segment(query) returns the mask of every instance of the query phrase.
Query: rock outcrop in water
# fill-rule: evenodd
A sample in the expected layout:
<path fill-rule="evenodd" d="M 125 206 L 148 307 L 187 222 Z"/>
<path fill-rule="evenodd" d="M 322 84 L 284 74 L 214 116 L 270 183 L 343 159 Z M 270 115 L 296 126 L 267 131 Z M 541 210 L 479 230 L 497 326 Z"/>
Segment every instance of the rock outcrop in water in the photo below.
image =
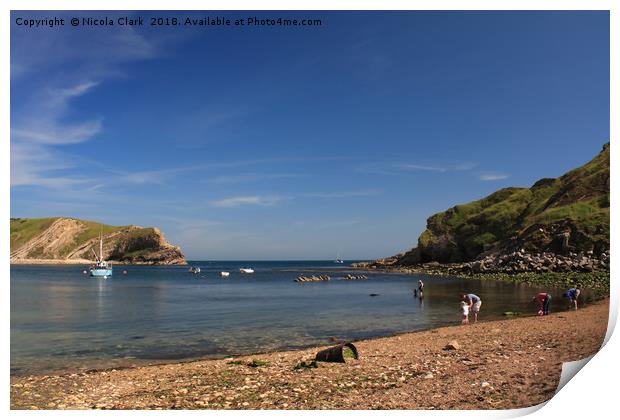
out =
<path fill-rule="evenodd" d="M 460 266 L 466 271 L 478 272 L 575 271 L 609 270 L 610 222 L 609 212 L 610 200 L 610 147 L 609 142 L 598 155 L 588 163 L 557 178 L 545 178 L 538 181 L 530 188 L 504 188 L 480 200 L 456 206 L 430 217 L 427 221 L 427 228 L 419 237 L 417 246 L 410 251 L 369 263 L 356 264 L 357 267 L 403 267 L 438 263 Z"/>
<path fill-rule="evenodd" d="M 299 283 L 310 282 L 317 282 L 330 281 L 330 276 L 324 275 L 314 275 L 312 276 L 298 276 L 294 281 Z"/>
<path fill-rule="evenodd" d="M 109 261 L 126 264 L 168 265 L 177 264 L 186 264 L 185 258 L 180 248 L 167 242 L 159 228 L 144 228 L 132 225 L 118 227 L 70 218 L 57 217 L 53 218 L 29 219 L 12 218 L 10 222 L 11 236 L 11 263 L 83 263 L 94 258 L 93 250 L 99 252 L 99 234 L 103 234 L 103 258 Z"/>

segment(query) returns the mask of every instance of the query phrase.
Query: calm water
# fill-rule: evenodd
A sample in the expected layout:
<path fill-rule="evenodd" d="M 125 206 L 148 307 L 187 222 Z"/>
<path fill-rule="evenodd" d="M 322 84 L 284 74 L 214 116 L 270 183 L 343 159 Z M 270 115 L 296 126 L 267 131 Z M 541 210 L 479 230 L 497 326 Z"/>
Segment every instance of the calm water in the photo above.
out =
<path fill-rule="evenodd" d="M 368 273 L 369 280 L 343 280 L 344 268 L 332 262 L 193 262 L 202 268 L 202 274 L 189 274 L 186 267 L 116 267 L 114 277 L 106 280 L 93 279 L 82 274 L 83 266 L 11 266 L 11 373 L 17 375 L 57 371 L 69 368 L 85 369 L 143 364 L 162 361 L 244 354 L 329 343 L 330 338 L 359 339 L 456 323 L 460 322 L 458 293 L 472 291 L 483 299 L 481 320 L 501 318 L 504 311 L 536 312 L 529 301 L 537 288 L 495 282 L 422 276 L 426 286 L 424 301 L 414 298 L 412 291 L 421 276 L 378 273 Z M 331 282 L 298 284 L 292 281 L 300 274 L 330 274 Z M 559 290 L 550 290 L 555 297 L 551 310 L 564 309 L 564 303 Z M 237 268 L 251 266 L 257 271 L 251 275 L 240 274 Z M 223 270 L 232 272 L 229 278 L 223 279 L 217 274 Z"/>

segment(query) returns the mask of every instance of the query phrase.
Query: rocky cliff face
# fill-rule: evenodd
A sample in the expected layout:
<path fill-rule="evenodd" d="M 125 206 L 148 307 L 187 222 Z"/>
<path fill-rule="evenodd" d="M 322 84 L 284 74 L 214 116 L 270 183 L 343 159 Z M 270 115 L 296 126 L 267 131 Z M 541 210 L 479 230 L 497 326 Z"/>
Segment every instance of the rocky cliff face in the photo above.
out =
<path fill-rule="evenodd" d="M 403 254 L 377 261 L 377 265 L 413 265 L 431 262 L 448 263 L 459 263 L 484 260 L 494 261 L 497 256 L 519 253 L 525 255 L 588 255 L 601 256 L 602 261 L 608 258 L 610 238 L 609 200 L 610 194 L 609 171 L 610 147 L 607 143 L 598 155 L 588 163 L 557 178 L 542 178 L 530 188 L 508 188 L 502 189 L 480 200 L 456 206 L 430 217 L 427 221 L 427 228 L 419 237 L 417 247 Z"/>
<path fill-rule="evenodd" d="M 99 233 L 103 235 L 103 256 L 105 260 L 128 264 L 186 264 L 185 258 L 180 248 L 168 243 L 159 229 L 134 226 L 117 227 L 69 218 L 47 218 L 43 219 L 11 219 L 11 262 L 25 262 L 37 260 L 74 261 L 94 260 L 94 252 L 99 253 Z"/>

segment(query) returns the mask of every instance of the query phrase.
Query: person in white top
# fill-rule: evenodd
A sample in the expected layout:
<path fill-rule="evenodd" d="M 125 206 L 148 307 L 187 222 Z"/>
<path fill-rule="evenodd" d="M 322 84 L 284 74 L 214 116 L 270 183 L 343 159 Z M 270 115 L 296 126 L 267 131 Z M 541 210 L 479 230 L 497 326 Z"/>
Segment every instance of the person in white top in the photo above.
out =
<path fill-rule="evenodd" d="M 463 301 L 467 302 L 469 306 L 470 311 L 473 313 L 474 317 L 474 322 L 478 322 L 478 313 L 479 313 L 482 302 L 479 296 L 476 295 L 472 293 L 468 293 L 470 294 L 466 294 L 462 295 L 462 297 Z"/>
<path fill-rule="evenodd" d="M 469 314 L 469 304 L 466 302 L 461 300 L 462 325 L 470 323 L 469 322 L 468 316 Z"/>

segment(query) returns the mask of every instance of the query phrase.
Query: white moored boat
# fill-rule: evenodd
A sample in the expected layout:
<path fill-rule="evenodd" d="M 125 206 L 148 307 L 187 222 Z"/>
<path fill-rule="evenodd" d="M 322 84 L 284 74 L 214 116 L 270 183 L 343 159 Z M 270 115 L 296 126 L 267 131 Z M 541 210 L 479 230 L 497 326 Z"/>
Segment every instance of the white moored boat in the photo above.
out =
<path fill-rule="evenodd" d="M 108 262 L 103 259 L 103 246 L 102 235 L 100 234 L 99 248 L 100 252 L 99 257 L 91 247 L 91 250 L 95 256 L 95 264 L 89 268 L 89 275 L 92 277 L 100 277 L 106 279 L 113 274 L 112 264 Z"/>
<path fill-rule="evenodd" d="M 221 272 L 220 273 L 221 277 L 227 277 L 231 274 L 229 272 L 223 271 Z"/>
<path fill-rule="evenodd" d="M 250 274 L 254 273 L 254 270 L 251 268 L 240 268 L 240 272 L 246 274 Z"/>

